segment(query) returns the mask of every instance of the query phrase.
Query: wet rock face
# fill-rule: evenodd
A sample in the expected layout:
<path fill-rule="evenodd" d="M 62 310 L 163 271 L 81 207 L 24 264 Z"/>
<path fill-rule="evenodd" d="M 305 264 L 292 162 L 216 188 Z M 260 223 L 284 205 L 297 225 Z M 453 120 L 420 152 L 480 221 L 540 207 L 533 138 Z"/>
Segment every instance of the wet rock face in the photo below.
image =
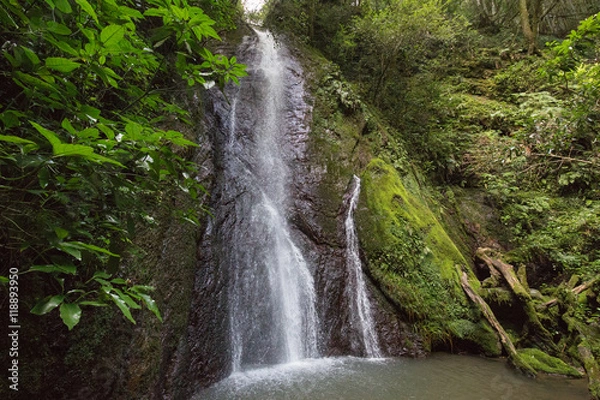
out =
<path fill-rule="evenodd" d="M 252 158 L 252 149 L 256 147 L 255 127 L 260 123 L 261 111 L 255 108 L 265 94 L 260 87 L 266 84 L 264 74 L 256 67 L 260 61 L 256 37 L 248 36 L 238 51 L 238 59 L 248 65 L 249 76 L 242 79 L 243 90 L 234 86 L 226 88 L 226 98 L 215 91 L 207 101 L 207 123 L 212 134 L 215 183 L 211 191 L 211 205 L 214 215 L 199 248 L 199 259 L 186 350 L 181 358 L 187 380 L 199 386 L 206 386 L 221 379 L 231 372 L 233 363 L 231 325 L 231 308 L 227 305 L 231 297 L 232 267 L 237 261 L 226 249 L 242 242 L 252 251 L 246 242 L 250 233 L 239 232 L 239 224 L 251 215 L 256 193 L 255 186 L 268 185 L 268 178 L 255 173 L 256 166 L 244 161 Z M 345 292 L 348 278 L 345 256 L 346 239 L 344 229 L 344 218 L 349 206 L 348 190 L 353 168 L 350 157 L 340 157 L 343 167 L 331 172 L 318 154 L 320 150 L 310 129 L 312 116 L 311 101 L 306 91 L 302 67 L 284 48 L 279 55 L 285 59 L 283 112 L 285 116 L 278 150 L 287 166 L 285 217 L 290 228 L 291 239 L 299 248 L 314 279 L 318 320 L 318 351 L 321 356 L 364 355 L 364 351 L 357 343 L 358 330 L 350 321 L 348 296 Z M 370 281 L 368 287 L 383 355 L 401 355 L 414 352 L 419 340 L 407 340 L 406 328 L 398 318 L 396 311 Z M 256 336 L 245 347 L 267 348 L 261 362 L 276 362 L 265 337 Z M 258 272 L 253 278 L 258 286 L 267 284 L 268 278 Z M 244 175 L 256 178 L 239 179 Z"/>

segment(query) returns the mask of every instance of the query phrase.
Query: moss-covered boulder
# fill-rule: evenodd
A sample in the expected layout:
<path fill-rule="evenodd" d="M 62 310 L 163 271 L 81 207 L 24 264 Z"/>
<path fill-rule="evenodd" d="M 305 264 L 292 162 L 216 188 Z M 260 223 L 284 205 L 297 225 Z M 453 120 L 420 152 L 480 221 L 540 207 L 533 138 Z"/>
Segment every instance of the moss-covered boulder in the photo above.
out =
<path fill-rule="evenodd" d="M 532 348 L 526 348 L 524 349 L 519 349 L 518 352 L 519 356 L 527 362 L 532 367 L 537 371 L 551 374 L 560 375 L 578 378 L 582 378 L 582 375 L 578 370 L 555 357 L 553 357 L 538 349 Z"/>
<path fill-rule="evenodd" d="M 369 272 L 386 295 L 433 345 L 447 342 L 453 338 L 475 340 L 490 353 L 497 354 L 498 350 L 491 350 L 495 345 L 489 346 L 490 336 L 476 326 L 480 318 L 470 307 L 460 284 L 460 277 L 455 265 L 470 265 L 428 204 L 426 192 L 421 188 L 415 175 L 410 172 L 401 177 L 394 167 L 382 160 L 375 158 L 370 161 L 362 175 L 362 195 L 357 217 L 359 233 L 368 264 Z"/>

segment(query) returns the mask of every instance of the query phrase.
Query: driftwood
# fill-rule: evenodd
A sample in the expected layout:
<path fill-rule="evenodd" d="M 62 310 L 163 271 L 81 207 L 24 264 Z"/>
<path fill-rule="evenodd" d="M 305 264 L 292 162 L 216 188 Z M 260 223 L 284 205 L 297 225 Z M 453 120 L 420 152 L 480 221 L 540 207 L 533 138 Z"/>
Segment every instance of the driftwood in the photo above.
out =
<path fill-rule="evenodd" d="M 497 319 L 487 303 L 468 282 L 468 277 L 467 273 L 459 269 L 461 276 L 461 285 L 463 289 L 472 302 L 476 304 L 488 322 L 496 332 L 504 349 L 515 366 L 527 374 L 534 376 L 536 375 L 536 371 L 526 362 L 520 357 L 516 349 L 509 336 Z"/>
<path fill-rule="evenodd" d="M 488 248 L 479 248 L 476 253 L 477 257 L 484 261 L 490 270 L 490 274 L 494 270 L 500 273 L 510 288 L 517 298 L 522 304 L 527 315 L 529 324 L 534 330 L 538 337 L 541 339 L 542 343 L 537 343 L 549 350 L 556 350 L 556 346 L 550 333 L 542 324 L 537 314 L 533 299 L 529 291 L 521 282 L 518 278 L 513 266 L 489 255 L 492 250 Z"/>

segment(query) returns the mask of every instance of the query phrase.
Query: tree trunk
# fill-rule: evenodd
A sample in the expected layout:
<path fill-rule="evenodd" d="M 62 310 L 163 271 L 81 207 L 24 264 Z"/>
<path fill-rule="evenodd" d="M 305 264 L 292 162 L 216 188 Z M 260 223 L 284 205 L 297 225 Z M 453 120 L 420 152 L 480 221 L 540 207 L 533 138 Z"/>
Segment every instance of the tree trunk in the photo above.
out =
<path fill-rule="evenodd" d="M 520 17 L 521 21 L 522 29 L 523 33 L 528 44 L 528 54 L 532 54 L 535 53 L 536 49 L 537 32 L 533 31 L 530 21 L 530 16 L 529 14 L 527 0 L 519 0 Z"/>

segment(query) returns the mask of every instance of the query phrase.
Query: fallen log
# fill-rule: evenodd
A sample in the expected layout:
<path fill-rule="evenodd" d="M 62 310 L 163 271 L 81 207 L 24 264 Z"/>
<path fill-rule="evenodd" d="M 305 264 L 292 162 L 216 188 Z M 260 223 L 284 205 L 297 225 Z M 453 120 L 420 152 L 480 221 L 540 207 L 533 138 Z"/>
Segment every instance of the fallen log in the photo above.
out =
<path fill-rule="evenodd" d="M 556 351 L 556 346 L 550 333 L 543 325 L 539 318 L 532 298 L 529 290 L 525 288 L 517 276 L 513 266 L 497 258 L 491 257 L 488 253 L 492 251 L 490 248 L 479 248 L 476 252 L 477 257 L 484 261 L 490 270 L 496 269 L 502 276 L 512 291 L 522 304 L 528 318 L 530 326 L 541 341 L 539 345 L 548 350 Z"/>
<path fill-rule="evenodd" d="M 471 301 L 476 304 L 488 322 L 496 332 L 499 338 L 501 344 L 514 366 L 522 371 L 526 374 L 532 376 L 536 376 L 536 371 L 526 362 L 520 356 L 510 338 L 495 316 L 493 312 L 487 303 L 468 282 L 468 277 L 467 273 L 459 269 L 460 274 L 461 272 L 461 286 Z"/>
<path fill-rule="evenodd" d="M 572 289 L 571 292 L 576 295 L 578 295 L 595 285 L 600 279 L 600 278 L 597 277 L 580 285 Z M 547 308 L 556 305 L 559 299 L 555 298 L 548 301 L 541 305 L 542 309 Z"/>

